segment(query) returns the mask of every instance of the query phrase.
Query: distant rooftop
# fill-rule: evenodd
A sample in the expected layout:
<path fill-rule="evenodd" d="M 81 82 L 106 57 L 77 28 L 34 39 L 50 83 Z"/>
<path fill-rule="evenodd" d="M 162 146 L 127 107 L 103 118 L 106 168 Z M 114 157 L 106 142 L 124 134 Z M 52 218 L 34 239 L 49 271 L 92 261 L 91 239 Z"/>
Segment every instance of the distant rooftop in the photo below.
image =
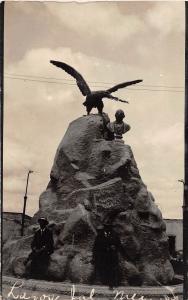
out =
<path fill-rule="evenodd" d="M 11 212 L 3 211 L 3 216 L 10 214 L 12 214 L 16 216 L 22 216 L 22 213 L 20 212 Z M 25 213 L 25 217 L 31 219 L 32 217 L 26 214 Z"/>
<path fill-rule="evenodd" d="M 164 221 L 177 221 L 182 222 L 184 220 L 182 219 L 170 218 L 171 219 L 167 218 L 164 218 Z"/>

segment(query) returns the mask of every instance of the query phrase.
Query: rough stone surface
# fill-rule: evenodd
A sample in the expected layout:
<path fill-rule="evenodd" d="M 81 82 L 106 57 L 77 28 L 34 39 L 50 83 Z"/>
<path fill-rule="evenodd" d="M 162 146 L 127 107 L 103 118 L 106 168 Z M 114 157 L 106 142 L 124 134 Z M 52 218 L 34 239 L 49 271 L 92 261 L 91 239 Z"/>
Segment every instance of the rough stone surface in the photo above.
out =
<path fill-rule="evenodd" d="M 134 264 L 129 261 L 127 261 L 122 259 L 120 260 L 120 264 L 121 276 L 122 284 L 127 285 L 133 285 L 134 281 L 134 278 L 139 277 L 140 279 L 141 275 L 141 274 L 138 269 Z M 141 285 L 136 282 L 135 281 L 135 285 Z"/>
<path fill-rule="evenodd" d="M 143 274 L 144 284 L 147 285 L 157 285 L 161 284 L 166 285 L 170 282 L 172 275 L 173 277 L 173 272 L 172 267 L 169 261 L 168 260 L 162 261 L 164 260 L 156 260 L 152 261 L 154 262 L 146 263 L 145 265 L 142 272 Z"/>
<path fill-rule="evenodd" d="M 48 268 L 48 277 L 58 281 L 68 280 L 74 282 L 89 283 L 93 273 L 93 266 L 91 262 L 93 244 L 95 239 L 97 226 L 110 221 L 119 236 L 126 255 L 120 258 L 120 269 L 122 276 L 122 285 L 139 285 L 143 284 L 158 285 L 170 283 L 174 275 L 172 267 L 169 261 L 168 243 L 165 226 L 161 213 L 155 203 L 152 195 L 147 189 L 141 178 L 130 146 L 126 145 L 121 141 L 108 141 L 103 138 L 103 121 L 100 115 L 91 115 L 77 119 L 70 124 L 57 150 L 50 176 L 50 181 L 46 190 L 41 195 L 39 200 L 40 204 L 39 210 L 32 219 L 32 224 L 28 229 L 25 236 L 10 246 L 5 244 L 6 254 L 4 258 L 6 274 L 18 273 L 22 276 L 20 258 L 29 253 L 32 234 L 36 230 L 38 217 L 43 216 L 47 217 L 50 222 L 49 227 L 52 229 L 55 243 L 55 249 Z"/>
<path fill-rule="evenodd" d="M 26 272 L 26 268 L 24 264 L 24 260 L 25 261 L 27 257 L 26 255 L 21 257 L 16 257 L 12 262 L 12 270 L 13 274 L 17 277 L 22 277 L 24 276 Z"/>
<path fill-rule="evenodd" d="M 69 273 L 68 271 L 69 277 L 69 278 L 72 282 L 79 283 L 91 283 L 92 277 L 94 270 L 94 268 L 92 264 L 91 265 L 92 254 L 88 252 L 84 251 L 83 252 L 76 255 L 71 262 L 69 268 Z"/>
<path fill-rule="evenodd" d="M 58 281 L 62 281 L 65 280 L 66 276 L 67 268 L 67 256 L 60 255 L 57 253 L 55 253 L 51 255 L 50 265 L 49 263 L 48 271 L 47 275 L 50 280 Z"/>

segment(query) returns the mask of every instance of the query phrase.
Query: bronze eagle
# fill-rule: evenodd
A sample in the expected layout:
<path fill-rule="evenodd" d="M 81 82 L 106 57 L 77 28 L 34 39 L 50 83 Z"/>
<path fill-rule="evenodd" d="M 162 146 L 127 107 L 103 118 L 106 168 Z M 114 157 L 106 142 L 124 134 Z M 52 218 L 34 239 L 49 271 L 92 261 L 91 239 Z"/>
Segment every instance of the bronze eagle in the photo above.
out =
<path fill-rule="evenodd" d="M 102 115 L 104 105 L 102 99 L 105 98 L 111 99 L 117 101 L 123 102 L 125 103 L 129 103 L 128 101 L 122 100 L 118 98 L 111 95 L 111 94 L 121 88 L 124 88 L 131 85 L 136 84 L 143 81 L 144 80 L 137 80 L 121 83 L 110 88 L 106 90 L 96 91 L 91 91 L 87 83 L 80 73 L 74 69 L 74 68 L 67 64 L 63 62 L 58 61 L 50 60 L 50 63 L 62 69 L 77 80 L 76 81 L 78 87 L 81 92 L 86 98 L 85 102 L 83 102 L 83 104 L 86 108 L 87 114 L 89 115 L 90 111 L 91 113 L 92 108 L 97 108 L 100 115 L 101 113 Z"/>

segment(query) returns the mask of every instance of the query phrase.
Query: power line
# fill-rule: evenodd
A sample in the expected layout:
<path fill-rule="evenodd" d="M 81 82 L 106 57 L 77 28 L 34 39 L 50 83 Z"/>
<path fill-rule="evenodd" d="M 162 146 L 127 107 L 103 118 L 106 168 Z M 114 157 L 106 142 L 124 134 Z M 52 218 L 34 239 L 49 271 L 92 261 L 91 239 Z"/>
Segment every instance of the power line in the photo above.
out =
<path fill-rule="evenodd" d="M 34 78 L 34 79 L 36 78 L 56 80 L 63 81 L 61 80 L 65 81 L 68 81 L 73 82 L 75 81 L 71 79 L 61 78 L 47 77 L 35 75 L 18 74 L 10 74 L 5 72 L 5 75 L 15 77 L 15 76 L 27 78 Z M 148 85 L 140 84 L 140 86 L 153 87 L 170 88 L 185 88 L 182 86 L 173 86 L 157 85 Z M 113 84 L 117 84 L 117 82 L 109 82 L 93 81 L 88 81 L 88 83 L 105 84 L 109 85 Z"/>
<path fill-rule="evenodd" d="M 62 82 L 52 81 L 43 80 L 35 79 L 31 79 L 22 77 L 24 78 L 19 77 L 15 77 L 8 75 L 4 76 L 9 79 L 18 80 L 28 81 L 35 82 L 50 83 L 55 84 L 77 86 L 77 84 L 73 83 Z M 159 89 L 152 89 L 142 88 L 144 89 L 136 88 L 126 88 L 127 90 L 140 91 L 149 91 L 166 92 L 183 93 L 184 91 L 177 90 Z M 91 87 L 98 88 L 106 88 L 106 85 L 105 87 L 101 85 L 95 85 Z"/>
<path fill-rule="evenodd" d="M 63 84 L 67 85 L 71 85 L 75 86 L 77 84 L 72 83 L 60 82 L 53 81 L 41 80 L 35 79 L 23 78 L 19 77 L 21 78 L 18 77 L 6 76 L 5 77 L 9 79 L 13 79 L 27 81 L 40 82 L 49 83 L 53 83 L 62 85 Z"/>

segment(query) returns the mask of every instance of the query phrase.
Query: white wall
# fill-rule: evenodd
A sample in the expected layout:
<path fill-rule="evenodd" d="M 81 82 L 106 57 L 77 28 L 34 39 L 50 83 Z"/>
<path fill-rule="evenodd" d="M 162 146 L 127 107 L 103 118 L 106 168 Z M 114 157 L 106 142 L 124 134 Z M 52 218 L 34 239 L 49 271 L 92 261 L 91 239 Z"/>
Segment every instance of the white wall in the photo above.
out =
<path fill-rule="evenodd" d="M 183 220 L 179 219 L 166 219 L 164 220 L 166 224 L 166 229 L 167 235 L 172 235 L 176 236 L 176 251 L 184 249 L 183 248 Z"/>

